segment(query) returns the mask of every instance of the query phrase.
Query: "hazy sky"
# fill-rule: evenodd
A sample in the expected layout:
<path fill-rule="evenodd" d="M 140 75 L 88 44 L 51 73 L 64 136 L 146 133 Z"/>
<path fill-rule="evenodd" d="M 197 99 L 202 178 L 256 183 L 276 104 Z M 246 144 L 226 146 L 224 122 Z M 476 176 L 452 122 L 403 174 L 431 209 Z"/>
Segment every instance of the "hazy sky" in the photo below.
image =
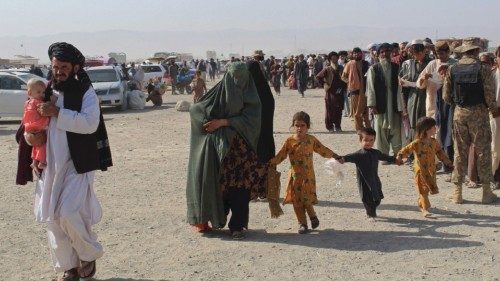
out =
<path fill-rule="evenodd" d="M 132 0 L 0 0 L 0 36 L 32 36 L 77 31 L 99 31 L 117 29 L 144 31 L 175 30 L 216 30 L 234 28 L 240 28 L 254 30 L 268 30 L 286 28 L 302 29 L 345 25 L 389 27 L 395 24 L 401 26 L 444 27 L 466 25 L 500 27 L 500 0 L 479 0 L 475 1 L 455 0 L 346 0 L 342 1 L 334 0 L 225 0 Z"/>
<path fill-rule="evenodd" d="M 397 42 L 428 37 L 434 40 L 438 38 L 476 36 L 490 39 L 490 48 L 500 45 L 500 0 L 333 0 L 115 0 L 0 0 L 0 58 L 10 58 L 18 54 L 27 54 L 39 58 L 44 63 L 47 59 L 47 47 L 55 41 L 65 41 L 75 44 L 86 56 L 105 55 L 111 52 L 125 52 L 128 59 L 146 58 L 159 51 L 191 52 L 195 57 L 204 57 L 207 50 L 215 50 L 219 55 L 233 53 L 248 55 L 257 48 L 276 55 L 285 55 L 299 52 L 347 49 L 355 46 L 366 47 L 369 43 L 386 41 Z"/>

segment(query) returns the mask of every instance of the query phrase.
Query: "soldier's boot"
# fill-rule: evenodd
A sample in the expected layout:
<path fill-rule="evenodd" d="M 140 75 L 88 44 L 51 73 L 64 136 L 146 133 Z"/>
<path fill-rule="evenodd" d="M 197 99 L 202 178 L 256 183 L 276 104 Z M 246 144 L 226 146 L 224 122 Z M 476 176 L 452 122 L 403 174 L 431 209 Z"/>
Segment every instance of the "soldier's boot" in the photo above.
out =
<path fill-rule="evenodd" d="M 463 203 L 462 190 L 462 184 L 460 184 L 456 183 L 451 197 L 451 201 L 456 204 L 461 204 Z"/>
<path fill-rule="evenodd" d="M 483 193 L 482 196 L 482 201 L 481 199 L 482 204 L 488 204 L 492 203 L 498 199 L 497 195 L 492 192 L 490 184 L 482 184 Z"/>

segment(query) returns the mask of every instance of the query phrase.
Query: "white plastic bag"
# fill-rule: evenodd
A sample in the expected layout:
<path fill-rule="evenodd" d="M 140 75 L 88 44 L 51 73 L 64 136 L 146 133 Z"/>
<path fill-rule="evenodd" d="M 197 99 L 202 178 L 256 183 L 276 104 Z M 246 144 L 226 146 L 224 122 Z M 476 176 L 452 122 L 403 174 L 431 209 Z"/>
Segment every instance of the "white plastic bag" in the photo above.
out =
<path fill-rule="evenodd" d="M 144 109 L 146 101 L 146 96 L 143 92 L 138 90 L 136 90 L 128 92 L 127 96 L 128 98 L 128 107 L 131 109 Z"/>
<path fill-rule="evenodd" d="M 179 111 L 184 112 L 188 112 L 190 108 L 191 104 L 190 102 L 186 101 L 178 101 L 175 107 L 176 110 Z"/>
<path fill-rule="evenodd" d="M 333 158 L 332 158 L 328 160 L 327 160 L 324 165 L 325 168 L 329 174 L 333 175 L 337 182 L 336 183 L 336 187 L 341 186 L 342 182 L 344 179 L 344 174 L 345 176 L 344 169 L 344 165 L 340 163 L 340 162 Z"/>

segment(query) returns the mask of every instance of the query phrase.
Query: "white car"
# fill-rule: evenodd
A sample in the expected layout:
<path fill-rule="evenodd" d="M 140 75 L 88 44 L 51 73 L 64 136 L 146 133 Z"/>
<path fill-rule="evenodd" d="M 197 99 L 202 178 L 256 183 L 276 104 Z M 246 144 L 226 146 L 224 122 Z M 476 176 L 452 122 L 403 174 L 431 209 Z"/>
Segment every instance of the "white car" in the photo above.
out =
<path fill-rule="evenodd" d="M 127 81 L 123 78 L 125 77 L 120 67 L 110 66 L 100 66 L 96 67 L 90 67 L 85 70 L 89 76 L 95 91 L 100 101 L 101 105 L 106 105 L 115 106 L 122 110 L 127 110 Z"/>
<path fill-rule="evenodd" d="M 46 85 L 48 82 L 49 81 L 44 78 L 39 76 L 28 72 L 20 71 L 11 71 L 10 73 L 15 75 L 21 79 L 22 80 L 26 82 L 30 79 L 32 78 L 41 80 L 45 82 Z"/>
<path fill-rule="evenodd" d="M 0 117 L 22 117 L 24 109 L 24 102 L 28 99 L 27 90 L 27 84 L 28 80 L 32 78 L 36 78 L 41 80 L 47 83 L 47 80 L 33 74 L 23 72 L 11 71 L 13 72 L 3 71 L 0 74 Z"/>
<path fill-rule="evenodd" d="M 166 70 L 163 65 L 159 64 L 143 64 L 139 66 L 143 69 L 144 74 L 143 85 L 144 86 L 147 84 L 150 79 L 154 79 L 159 77 L 161 79 L 163 78 L 166 71 Z"/>
<path fill-rule="evenodd" d="M 21 68 L 10 68 L 5 69 L 0 69 L 0 72 L 14 72 L 21 73 L 19 72 L 25 73 L 29 73 L 29 69 Z"/>

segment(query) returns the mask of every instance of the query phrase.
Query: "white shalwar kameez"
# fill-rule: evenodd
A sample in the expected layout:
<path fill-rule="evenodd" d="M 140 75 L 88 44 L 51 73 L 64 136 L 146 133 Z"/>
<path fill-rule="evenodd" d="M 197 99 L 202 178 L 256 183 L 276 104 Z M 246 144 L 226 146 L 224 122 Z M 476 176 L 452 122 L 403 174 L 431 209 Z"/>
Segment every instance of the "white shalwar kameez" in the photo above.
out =
<path fill-rule="evenodd" d="M 49 247 L 56 272 L 63 272 L 79 266 L 80 261 L 91 261 L 95 260 L 103 255 L 102 245 L 97 241 L 97 235 L 91 230 L 92 226 L 100 221 L 102 216 L 102 209 L 93 190 L 93 186 L 95 171 L 81 174 L 77 173 L 70 155 L 66 132 L 72 132 L 82 134 L 92 134 L 98 129 L 100 111 L 99 102 L 94 90 L 91 86 L 83 96 L 82 108 L 80 112 L 64 109 L 63 102 L 64 96 L 54 90 L 54 95 L 58 97 L 56 105 L 60 108 L 58 117 L 52 117 L 47 132 L 47 165 L 36 185 L 34 212 L 37 221 L 47 223 Z"/>
<path fill-rule="evenodd" d="M 416 86 L 421 89 L 426 89 L 426 117 L 430 117 L 436 119 L 437 107 L 437 94 L 438 90 L 442 88 L 444 79 L 438 72 L 439 68 L 444 65 L 451 65 L 457 62 L 454 58 L 449 58 L 447 62 L 442 62 L 438 58 L 428 63 L 417 79 Z M 426 74 L 432 74 L 432 77 L 428 79 L 421 82 L 421 79 L 425 77 Z"/>

